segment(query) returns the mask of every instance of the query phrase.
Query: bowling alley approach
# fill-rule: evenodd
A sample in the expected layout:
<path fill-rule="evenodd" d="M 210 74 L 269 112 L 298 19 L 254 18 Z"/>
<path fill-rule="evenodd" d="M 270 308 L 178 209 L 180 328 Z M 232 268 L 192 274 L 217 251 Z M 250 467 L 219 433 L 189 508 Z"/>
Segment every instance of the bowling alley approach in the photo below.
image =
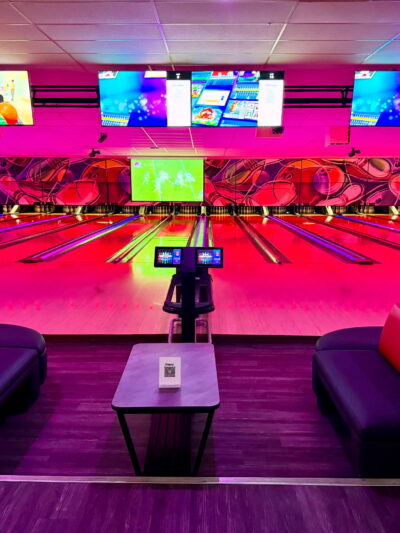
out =
<path fill-rule="evenodd" d="M 2 533 L 213 533 L 218 530 L 233 533 L 398 533 L 400 518 L 400 4 L 395 0 L 236 0 L 226 1 L 24 0 L 0 2 L 0 445 L 0 509 Z"/>

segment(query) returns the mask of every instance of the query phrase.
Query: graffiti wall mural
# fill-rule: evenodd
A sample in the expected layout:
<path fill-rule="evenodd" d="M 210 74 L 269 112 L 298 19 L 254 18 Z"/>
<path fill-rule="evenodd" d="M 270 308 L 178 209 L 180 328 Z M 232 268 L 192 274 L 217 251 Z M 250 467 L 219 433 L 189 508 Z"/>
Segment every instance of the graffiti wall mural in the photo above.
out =
<path fill-rule="evenodd" d="M 348 205 L 354 203 L 381 205 L 400 205 L 400 158 L 380 158 L 332 159 L 309 158 L 305 159 L 205 159 L 205 203 L 209 205 L 221 205 L 238 204 L 251 206 L 264 205 L 271 206 L 300 204 L 321 206 L 332 205 Z M 12 204 L 29 205 L 40 202 L 46 202 L 58 205 L 93 205 L 103 203 L 114 203 L 120 205 L 134 205 L 131 200 L 129 159 L 123 158 L 103 159 L 35 158 L 0 158 L 0 204 Z"/>

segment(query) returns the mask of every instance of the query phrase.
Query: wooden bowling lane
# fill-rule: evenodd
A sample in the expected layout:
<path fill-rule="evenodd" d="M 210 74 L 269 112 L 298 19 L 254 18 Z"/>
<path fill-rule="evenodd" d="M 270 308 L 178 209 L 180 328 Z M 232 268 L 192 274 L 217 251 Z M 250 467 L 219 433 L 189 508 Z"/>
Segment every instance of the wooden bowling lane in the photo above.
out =
<path fill-rule="evenodd" d="M 48 249 L 54 246 L 62 244 L 73 238 L 79 237 L 96 230 L 105 227 L 106 225 L 121 219 L 123 215 L 101 217 L 88 215 L 78 215 L 69 218 L 75 223 L 80 217 L 87 222 L 72 227 L 68 224 L 59 231 L 29 240 L 3 249 L 0 254 L 0 260 L 4 262 L 14 261 L 18 261 L 32 255 Z M 38 225 L 34 231 L 39 231 L 45 228 Z"/>
<path fill-rule="evenodd" d="M 19 244 L 24 241 L 38 238 L 70 227 L 76 225 L 83 225 L 87 222 L 99 217 L 90 217 L 89 215 L 75 216 L 67 216 L 58 218 L 50 219 L 44 224 L 34 225 L 18 226 L 13 230 L 2 232 L 0 230 L 0 249 Z"/>
<path fill-rule="evenodd" d="M 330 240 L 355 252 L 367 256 L 380 263 L 400 263 L 400 251 L 383 245 L 368 239 L 367 234 L 362 234 L 356 235 L 347 231 L 343 231 L 339 229 L 332 224 L 324 225 L 319 222 L 325 222 L 327 216 L 315 215 L 311 217 L 304 217 L 292 215 L 280 215 L 279 218 L 287 221 L 301 228 L 308 230 L 314 234 Z"/>
<path fill-rule="evenodd" d="M 391 235 L 395 236 L 396 235 L 400 237 L 400 226 L 392 220 L 388 219 L 383 219 L 375 218 L 371 216 L 367 215 L 357 215 L 348 214 L 344 215 L 337 215 L 335 218 L 338 220 L 350 220 L 356 224 L 355 229 L 365 228 L 369 228 L 371 230 L 371 234 L 376 235 L 375 231 L 380 231 L 383 239 L 387 239 Z"/>
<path fill-rule="evenodd" d="M 14 215 L 4 221 L 2 216 L 0 219 L 1 222 L 0 227 L 0 234 L 9 234 L 12 229 L 20 230 L 19 226 L 39 221 L 44 221 L 56 218 L 64 215 L 60 214 L 29 214 L 20 216 L 18 215 Z M 8 231 L 2 231 L 6 229 Z"/>
<path fill-rule="evenodd" d="M 341 262 L 338 257 L 319 247 L 303 239 L 299 236 L 290 231 L 275 221 L 258 215 L 244 215 L 243 217 L 257 230 L 263 235 L 289 259 L 293 263 L 334 263 Z"/>
<path fill-rule="evenodd" d="M 224 261 L 226 267 L 234 264 L 247 264 L 264 263 L 265 259 L 261 252 L 256 248 L 244 230 L 238 225 L 233 217 L 224 213 L 223 215 L 212 215 L 211 218 L 214 246 L 224 248 Z"/>
<path fill-rule="evenodd" d="M 18 213 L 10 214 L 12 213 L 7 213 L 0 216 L 0 224 L 1 224 L 11 223 L 11 226 L 13 222 L 15 223 L 22 219 L 26 221 L 30 218 L 34 217 L 36 215 L 30 214 L 22 214 Z"/>
<path fill-rule="evenodd" d="M 164 215 L 150 215 L 139 217 L 111 232 L 105 235 L 99 237 L 81 246 L 74 248 L 70 251 L 55 258 L 56 262 L 104 262 L 110 257 L 121 249 L 143 232 L 161 220 Z"/>
<path fill-rule="evenodd" d="M 375 224 L 368 221 L 358 220 L 358 217 L 352 216 L 351 217 L 345 216 L 337 216 L 333 217 L 328 217 L 327 223 L 333 226 L 351 230 L 362 234 L 369 238 L 369 237 L 380 239 L 383 243 L 388 242 L 399 246 L 400 251 L 400 228 L 394 228 L 382 226 L 383 225 L 377 223 Z"/>
<path fill-rule="evenodd" d="M 154 261 L 155 246 L 170 246 L 185 247 L 190 236 L 194 225 L 196 221 L 196 215 L 178 215 L 171 220 L 167 225 L 150 240 L 132 260 L 135 263 L 145 263 L 152 264 Z"/>

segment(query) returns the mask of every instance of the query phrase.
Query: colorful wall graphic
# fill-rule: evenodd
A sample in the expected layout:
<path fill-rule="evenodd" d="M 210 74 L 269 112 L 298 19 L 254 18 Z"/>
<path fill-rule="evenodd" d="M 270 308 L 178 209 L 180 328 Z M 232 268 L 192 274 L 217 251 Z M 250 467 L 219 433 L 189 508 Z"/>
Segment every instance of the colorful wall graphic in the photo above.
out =
<path fill-rule="evenodd" d="M 348 205 L 355 203 L 381 205 L 400 205 L 400 158 L 389 158 L 323 159 L 319 158 L 297 159 L 205 159 L 205 203 L 209 205 L 226 205 L 233 204 L 270 206 L 300 204 L 321 206 L 332 205 Z M 101 203 L 115 203 L 121 205 L 135 205 L 131 200 L 129 159 L 123 158 L 108 159 L 30 158 L 0 158 L 0 204 L 33 204 L 39 202 L 49 202 L 58 205 L 93 205 Z"/>

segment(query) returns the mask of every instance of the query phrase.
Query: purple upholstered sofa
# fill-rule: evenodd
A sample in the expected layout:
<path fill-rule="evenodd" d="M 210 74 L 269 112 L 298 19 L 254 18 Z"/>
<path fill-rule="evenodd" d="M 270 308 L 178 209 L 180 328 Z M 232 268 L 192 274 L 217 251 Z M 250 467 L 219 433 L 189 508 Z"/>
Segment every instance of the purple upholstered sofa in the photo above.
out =
<path fill-rule="evenodd" d="M 313 389 L 316 395 L 318 404 L 322 412 L 327 415 L 339 414 L 350 431 L 350 449 L 357 475 L 364 477 L 400 477 L 400 373 L 382 354 L 381 336 L 384 327 L 360 327 L 339 330 L 326 334 L 318 340 L 313 358 Z M 400 335 L 400 328 L 392 328 L 391 336 L 397 335 L 396 344 Z"/>
<path fill-rule="evenodd" d="M 2 415 L 26 409 L 38 396 L 41 385 L 47 377 L 47 357 L 45 341 L 42 335 L 33 329 L 14 325 L 0 324 L 0 410 Z"/>

